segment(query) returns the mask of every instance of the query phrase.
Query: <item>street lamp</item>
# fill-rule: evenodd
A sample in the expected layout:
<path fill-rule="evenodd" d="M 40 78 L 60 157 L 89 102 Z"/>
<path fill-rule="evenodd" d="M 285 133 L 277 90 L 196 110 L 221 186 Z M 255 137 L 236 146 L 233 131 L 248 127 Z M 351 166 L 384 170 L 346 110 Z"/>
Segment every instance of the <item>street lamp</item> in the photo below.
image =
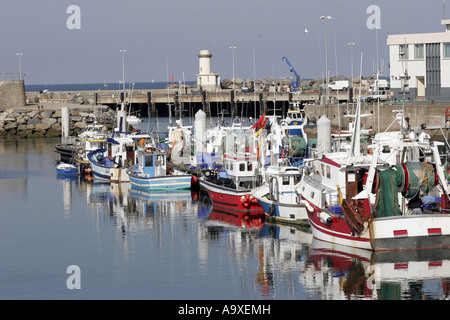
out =
<path fill-rule="evenodd" d="M 353 75 L 354 77 L 353 68 L 353 46 L 356 44 L 353 42 L 349 42 L 348 44 L 351 48 L 351 86 L 353 90 Z"/>
<path fill-rule="evenodd" d="M 326 105 L 328 105 L 329 97 L 329 84 L 328 65 L 328 43 L 327 26 L 328 22 L 327 21 L 332 19 L 332 17 L 328 15 L 325 15 L 320 17 L 321 20 L 325 20 L 325 33 L 326 51 L 326 92 L 327 98 L 326 96 L 327 102 L 326 100 Z"/>
<path fill-rule="evenodd" d="M 125 62 L 124 58 L 126 51 L 125 49 L 118 50 L 120 51 L 118 52 L 122 53 L 122 58 L 123 80 L 122 78 L 123 85 L 123 89 L 125 92 Z"/>
<path fill-rule="evenodd" d="M 21 58 L 23 55 L 24 54 L 20 52 L 15 54 L 18 56 L 19 62 L 19 80 L 23 80 L 22 77 L 22 67 Z"/>
<path fill-rule="evenodd" d="M 235 89 L 235 71 L 234 54 L 234 50 L 238 47 L 234 46 L 230 46 L 229 49 L 232 49 L 232 57 L 233 73 L 233 93 Z"/>

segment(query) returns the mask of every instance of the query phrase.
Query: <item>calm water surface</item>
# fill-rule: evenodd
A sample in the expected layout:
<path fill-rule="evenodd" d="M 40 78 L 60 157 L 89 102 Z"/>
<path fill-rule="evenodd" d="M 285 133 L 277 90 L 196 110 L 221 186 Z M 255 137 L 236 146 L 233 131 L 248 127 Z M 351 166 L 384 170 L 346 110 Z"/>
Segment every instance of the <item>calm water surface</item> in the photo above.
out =
<path fill-rule="evenodd" d="M 448 299 L 450 288 L 450 251 L 412 252 L 408 255 L 380 255 L 330 245 L 313 240 L 308 230 L 266 224 L 260 228 L 248 228 L 220 221 L 223 217 L 212 212 L 207 195 L 195 192 L 171 194 L 139 194 L 125 184 L 120 186 L 90 182 L 80 178 L 64 179 L 57 177 L 53 147 L 60 141 L 51 139 L 33 140 L 0 140 L 0 299 L 161 299 L 165 300 L 204 299 L 237 299 L 241 300 L 296 299 L 338 300 L 343 299 Z M 67 273 L 67 268 L 72 265 L 79 266 L 81 289 L 68 290 L 67 281 L 71 274 Z"/>

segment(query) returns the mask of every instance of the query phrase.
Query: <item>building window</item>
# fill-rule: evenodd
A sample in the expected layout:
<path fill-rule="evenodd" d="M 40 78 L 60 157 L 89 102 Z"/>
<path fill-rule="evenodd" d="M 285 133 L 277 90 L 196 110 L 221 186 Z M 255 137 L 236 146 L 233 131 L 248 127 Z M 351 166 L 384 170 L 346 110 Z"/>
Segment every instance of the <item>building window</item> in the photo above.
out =
<path fill-rule="evenodd" d="M 422 44 L 416 44 L 414 47 L 414 58 L 417 59 L 424 59 L 424 45 Z"/>
<path fill-rule="evenodd" d="M 403 45 L 399 45 L 399 59 L 401 59 L 405 60 L 409 58 L 408 51 L 408 45 L 406 44 L 401 44 Z"/>
<path fill-rule="evenodd" d="M 450 43 L 445 43 L 444 46 L 444 57 L 446 58 L 450 58 Z"/>

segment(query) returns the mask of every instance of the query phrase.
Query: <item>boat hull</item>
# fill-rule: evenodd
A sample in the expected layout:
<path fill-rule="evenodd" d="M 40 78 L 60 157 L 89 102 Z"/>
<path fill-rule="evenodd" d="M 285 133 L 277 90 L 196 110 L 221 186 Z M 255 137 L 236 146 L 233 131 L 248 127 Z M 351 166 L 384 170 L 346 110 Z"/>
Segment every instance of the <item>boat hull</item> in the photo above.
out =
<path fill-rule="evenodd" d="M 100 162 L 95 160 L 98 154 L 99 155 L 103 155 L 105 151 L 104 149 L 97 149 L 97 150 L 89 152 L 87 156 L 94 178 L 95 179 L 102 181 L 110 181 L 111 174 L 111 170 L 113 166 L 112 161 L 111 163 L 110 161 L 108 165 L 105 165 Z"/>
<path fill-rule="evenodd" d="M 314 238 L 325 241 L 357 248 L 378 251 L 393 251 L 406 250 L 429 249 L 450 248 L 450 215 L 446 214 L 428 214 L 395 216 L 375 218 L 365 222 L 363 231 L 359 234 L 354 233 L 344 216 L 330 215 L 319 210 L 310 205 L 308 209 L 308 216 Z"/>
<path fill-rule="evenodd" d="M 308 225 L 309 223 L 306 212 L 306 210 L 303 206 L 294 204 L 289 204 L 277 202 L 269 201 L 270 200 L 265 201 L 258 199 L 259 203 L 263 209 L 269 221 L 271 220 L 287 224 L 304 225 Z"/>
<path fill-rule="evenodd" d="M 270 221 L 278 222 L 287 224 L 304 225 L 309 225 L 307 212 L 303 204 L 297 204 L 296 198 L 297 198 L 295 193 L 281 195 L 279 201 L 274 201 L 270 200 L 265 196 L 268 192 L 268 188 L 261 187 L 254 190 L 252 194 L 257 200 L 260 205 L 266 214 L 266 218 Z"/>
<path fill-rule="evenodd" d="M 191 175 L 176 175 L 157 177 L 145 177 L 141 176 L 128 172 L 129 177 L 131 184 L 138 188 L 142 188 L 146 189 L 150 191 L 175 190 L 190 189 L 191 185 Z"/>
<path fill-rule="evenodd" d="M 60 164 L 56 166 L 56 170 L 58 175 L 78 175 L 78 168 L 75 166 L 67 164 Z"/>
<path fill-rule="evenodd" d="M 429 249 L 450 248 L 450 215 L 446 214 L 421 214 L 417 215 L 410 215 L 375 218 L 369 225 L 372 246 L 375 251 L 385 251 L 415 249 Z"/>
<path fill-rule="evenodd" d="M 129 177 L 126 171 L 126 168 L 120 167 L 118 168 L 110 168 L 110 182 L 113 183 L 129 183 L 130 181 Z"/>
<path fill-rule="evenodd" d="M 213 206 L 216 211 L 220 211 L 222 213 L 226 213 L 234 215 L 244 213 L 249 213 L 253 215 L 264 215 L 264 211 L 255 198 L 250 199 L 250 190 L 244 189 L 240 190 L 224 187 L 202 179 L 200 182 L 200 187 L 206 190 L 211 200 Z"/>

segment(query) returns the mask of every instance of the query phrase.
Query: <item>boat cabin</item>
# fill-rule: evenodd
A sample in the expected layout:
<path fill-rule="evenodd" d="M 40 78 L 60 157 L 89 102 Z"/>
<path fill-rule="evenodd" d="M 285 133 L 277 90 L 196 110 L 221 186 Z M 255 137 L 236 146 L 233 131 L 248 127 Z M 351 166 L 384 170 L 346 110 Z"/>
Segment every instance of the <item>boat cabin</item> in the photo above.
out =
<path fill-rule="evenodd" d="M 319 208 L 330 208 L 341 204 L 343 199 L 350 199 L 356 196 L 363 191 L 370 164 L 370 158 L 362 157 L 359 162 L 355 161 L 352 165 L 347 165 L 348 156 L 346 152 L 337 152 L 313 161 L 307 169 L 311 175 L 305 175 L 297 189 L 297 193 L 305 198 Z"/>
<path fill-rule="evenodd" d="M 166 157 L 165 153 L 155 152 L 140 152 L 140 150 L 137 154 L 137 160 L 139 165 L 139 169 L 141 173 L 149 177 L 166 176 Z"/>
<path fill-rule="evenodd" d="M 297 167 L 283 166 L 269 166 L 264 172 L 264 182 L 267 187 L 268 185 L 270 199 L 273 200 L 278 201 L 282 195 L 291 193 L 295 194 L 295 188 L 297 184 L 301 181 L 302 175 L 302 170 Z"/>

